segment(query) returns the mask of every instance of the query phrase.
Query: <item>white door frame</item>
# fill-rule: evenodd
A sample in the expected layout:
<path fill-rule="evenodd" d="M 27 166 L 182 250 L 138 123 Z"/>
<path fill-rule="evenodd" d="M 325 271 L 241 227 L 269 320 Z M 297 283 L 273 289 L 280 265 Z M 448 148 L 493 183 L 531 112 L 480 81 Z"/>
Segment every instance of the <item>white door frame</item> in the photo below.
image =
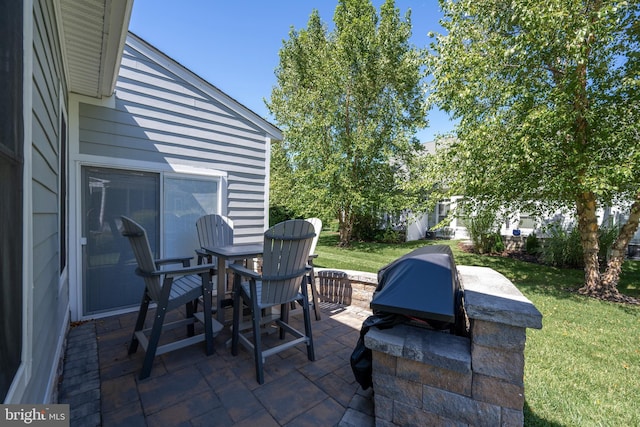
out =
<path fill-rule="evenodd" d="M 226 214 L 227 188 L 227 173 L 219 170 L 199 168 L 188 165 L 158 163 L 108 157 L 79 154 L 79 106 L 80 102 L 111 108 L 115 108 L 115 96 L 103 100 L 72 94 L 69 101 L 68 122 L 69 150 L 69 257 L 68 261 L 71 320 L 74 321 L 109 316 L 131 311 L 135 309 L 126 309 L 88 316 L 83 316 L 82 289 L 82 226 L 82 192 L 81 171 L 83 166 L 90 166 L 149 172 L 161 174 L 161 192 L 164 174 L 181 175 L 194 175 L 219 179 L 219 205 L 222 214 Z"/>

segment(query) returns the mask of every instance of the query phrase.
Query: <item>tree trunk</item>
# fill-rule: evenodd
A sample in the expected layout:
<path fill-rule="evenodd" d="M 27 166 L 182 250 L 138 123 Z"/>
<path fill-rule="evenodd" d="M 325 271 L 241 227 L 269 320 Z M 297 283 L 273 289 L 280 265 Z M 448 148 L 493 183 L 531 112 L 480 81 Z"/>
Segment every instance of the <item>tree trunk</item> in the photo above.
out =
<path fill-rule="evenodd" d="M 580 290 L 581 293 L 593 296 L 597 296 L 601 291 L 602 282 L 599 270 L 598 254 L 599 250 L 598 233 L 598 228 L 596 212 L 596 204 L 595 195 L 589 191 L 581 194 L 576 202 L 578 218 L 578 224 L 583 252 L 585 278 L 583 287 Z"/>
<path fill-rule="evenodd" d="M 640 192 L 636 195 L 636 199 L 632 205 L 630 211 L 629 219 L 620 230 L 618 237 L 612 247 L 612 255 L 607 264 L 607 267 L 602 277 L 603 285 L 608 287 L 617 289 L 621 271 L 625 256 L 625 251 L 631 239 L 638 228 L 640 221 Z"/>
<path fill-rule="evenodd" d="M 354 216 L 352 210 L 348 208 L 342 210 L 339 214 L 339 239 L 340 237 L 339 246 L 342 247 L 349 247 L 352 237 L 354 222 Z"/>
<path fill-rule="evenodd" d="M 618 237 L 612 248 L 612 254 L 604 274 L 600 276 L 598 264 L 598 254 L 599 248 L 597 219 L 595 213 L 595 196 L 590 193 L 584 193 L 577 203 L 579 220 L 579 226 L 584 253 L 585 269 L 585 283 L 579 292 L 585 295 L 610 301 L 635 303 L 639 302 L 633 298 L 622 295 L 617 288 L 625 255 L 625 249 L 638 227 L 640 219 L 640 192 L 636 197 L 631 209 L 629 220 L 622 228 Z"/>

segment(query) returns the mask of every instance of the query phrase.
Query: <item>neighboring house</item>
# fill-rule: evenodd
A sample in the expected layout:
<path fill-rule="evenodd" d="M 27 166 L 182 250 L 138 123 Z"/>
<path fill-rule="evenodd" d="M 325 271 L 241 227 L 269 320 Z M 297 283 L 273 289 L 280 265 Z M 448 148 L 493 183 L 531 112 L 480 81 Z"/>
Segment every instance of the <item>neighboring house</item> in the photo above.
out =
<path fill-rule="evenodd" d="M 469 235 L 464 218 L 457 217 L 453 214 L 456 208 L 456 203 L 461 197 L 454 197 L 449 200 L 438 202 L 433 211 L 420 215 L 408 214 L 406 241 L 418 240 L 425 238 L 468 239 Z M 504 218 L 501 223 L 500 234 L 504 236 L 521 236 L 525 237 L 534 232 L 539 237 L 548 236 L 547 225 L 556 224 L 565 229 L 571 229 L 575 224 L 573 218 L 569 213 L 559 211 L 555 215 L 545 218 L 537 218 L 525 212 L 518 212 L 508 218 Z M 599 225 L 605 224 L 612 225 L 624 224 L 628 218 L 628 210 L 618 206 L 598 209 Z M 638 245 L 640 241 L 640 227 L 631 241 L 631 245 Z M 447 226 L 434 228 L 443 221 Z"/>
<path fill-rule="evenodd" d="M 55 396 L 59 364 L 69 321 L 97 317 L 135 309 L 140 300 L 142 282 L 135 277 L 130 249 L 119 231 L 119 215 L 128 215 L 145 226 L 157 256 L 191 255 L 195 246 L 195 219 L 205 213 L 220 213 L 233 218 L 237 242 L 258 242 L 268 225 L 269 141 L 283 137 L 277 128 L 127 30 L 133 0 L 82 2 L 71 0 L 18 0 L 4 3 L 0 14 L 0 75 L 4 84 L 0 94 L 3 120 L 0 124 L 0 259 L 2 308 L 0 312 L 0 398 L 6 403 L 50 403 Z"/>
<path fill-rule="evenodd" d="M 439 201 L 431 212 L 423 214 L 408 213 L 406 224 L 406 240 L 410 241 L 426 238 L 442 238 L 465 239 L 470 238 L 464 219 L 454 215 L 457 203 L 461 196 L 456 196 L 448 200 Z M 558 224 L 566 229 L 574 226 L 574 219 L 566 213 L 559 212 L 547 218 L 537 218 L 525 212 L 519 212 L 503 220 L 499 233 L 504 236 L 518 235 L 525 237 L 534 232 L 540 237 L 546 236 L 545 229 L 549 224 Z M 599 209 L 598 214 L 599 225 L 605 224 L 614 225 L 623 224 L 628 220 L 629 209 L 621 206 L 613 206 Z M 425 155 L 431 155 L 435 153 L 437 144 L 446 143 L 447 139 L 424 143 Z M 640 229 L 639 227 L 630 243 L 630 250 L 640 252 Z M 447 226 L 433 228 L 448 218 Z"/>

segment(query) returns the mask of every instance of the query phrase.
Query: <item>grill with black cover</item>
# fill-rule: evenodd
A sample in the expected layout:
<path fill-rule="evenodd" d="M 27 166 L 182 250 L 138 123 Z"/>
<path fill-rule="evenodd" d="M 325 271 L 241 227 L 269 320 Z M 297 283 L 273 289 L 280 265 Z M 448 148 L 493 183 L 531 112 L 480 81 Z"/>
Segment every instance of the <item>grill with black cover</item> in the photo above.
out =
<path fill-rule="evenodd" d="M 465 334 L 460 328 L 464 329 L 465 322 L 462 304 L 463 290 L 459 280 L 453 254 L 450 247 L 446 245 L 432 245 L 419 248 L 401 257 L 378 271 L 378 285 L 372 299 L 371 306 L 374 313 L 393 313 L 409 317 L 420 322 L 425 322 L 434 329 L 451 329 L 453 333 Z"/>

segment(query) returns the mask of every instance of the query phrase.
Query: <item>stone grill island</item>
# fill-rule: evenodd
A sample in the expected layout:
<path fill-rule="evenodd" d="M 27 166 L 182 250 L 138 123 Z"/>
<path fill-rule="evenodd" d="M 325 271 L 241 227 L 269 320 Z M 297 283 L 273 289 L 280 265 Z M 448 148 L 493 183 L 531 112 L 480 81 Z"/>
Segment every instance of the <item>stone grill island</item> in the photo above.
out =
<path fill-rule="evenodd" d="M 469 327 L 468 337 L 404 324 L 387 329 L 372 328 L 365 334 L 365 346 L 372 350 L 372 356 L 375 422 L 377 426 L 425 426 L 429 425 L 474 426 L 523 426 L 524 386 L 524 352 L 527 328 L 542 329 L 542 315 L 530 301 L 503 275 L 487 267 L 457 266 L 458 276 L 463 289 L 463 299 Z"/>

